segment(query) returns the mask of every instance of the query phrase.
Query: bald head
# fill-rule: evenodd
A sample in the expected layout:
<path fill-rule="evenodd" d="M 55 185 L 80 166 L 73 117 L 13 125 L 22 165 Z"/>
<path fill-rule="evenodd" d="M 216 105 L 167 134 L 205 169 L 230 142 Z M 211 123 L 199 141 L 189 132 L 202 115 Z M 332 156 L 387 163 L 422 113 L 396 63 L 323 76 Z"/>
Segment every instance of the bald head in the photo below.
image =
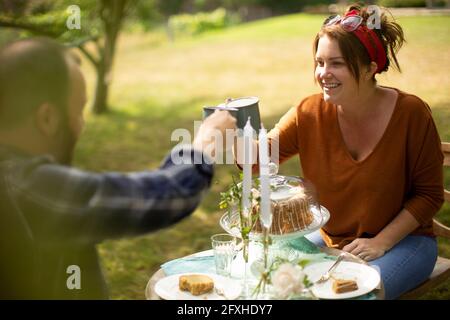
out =
<path fill-rule="evenodd" d="M 21 40 L 10 44 L 0 49 L 0 127 L 8 129 L 19 125 L 35 111 L 41 104 L 48 103 L 65 113 L 67 108 L 67 102 L 70 89 L 69 78 L 68 55 L 64 47 L 51 39 L 43 38 L 35 38 L 33 39 Z"/>
<path fill-rule="evenodd" d="M 50 154 L 57 161 L 64 164 L 70 164 L 75 144 L 84 125 L 83 111 L 86 100 L 85 82 L 77 61 L 69 51 L 53 40 L 44 38 L 36 38 L 14 42 L 0 49 L 0 145 L 10 146 L 32 155 Z"/>

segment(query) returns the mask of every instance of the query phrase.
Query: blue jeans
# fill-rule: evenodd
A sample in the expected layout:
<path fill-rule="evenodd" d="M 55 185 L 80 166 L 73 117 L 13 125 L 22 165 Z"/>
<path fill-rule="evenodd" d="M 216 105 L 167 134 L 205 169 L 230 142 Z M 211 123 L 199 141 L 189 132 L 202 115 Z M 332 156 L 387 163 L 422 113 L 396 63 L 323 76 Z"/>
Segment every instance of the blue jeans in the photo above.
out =
<path fill-rule="evenodd" d="M 368 262 L 370 265 L 375 266 L 379 269 L 385 290 L 385 299 L 396 299 L 404 293 L 412 289 L 420 284 L 428 278 L 433 270 L 438 255 L 437 242 L 435 238 L 426 236 L 409 235 L 403 239 L 381 257 L 372 261 Z M 326 246 L 318 230 L 317 232 L 304 236 L 309 240 L 319 246 Z"/>

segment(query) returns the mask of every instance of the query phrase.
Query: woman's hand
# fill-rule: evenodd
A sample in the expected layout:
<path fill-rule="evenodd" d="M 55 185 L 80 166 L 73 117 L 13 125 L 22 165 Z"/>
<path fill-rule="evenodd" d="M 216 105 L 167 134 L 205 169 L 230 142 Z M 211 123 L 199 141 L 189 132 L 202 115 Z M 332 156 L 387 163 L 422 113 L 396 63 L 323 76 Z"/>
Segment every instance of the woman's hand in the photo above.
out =
<path fill-rule="evenodd" d="M 367 238 L 357 238 L 347 245 L 343 247 L 343 250 L 357 256 L 362 259 L 366 261 L 370 261 L 378 258 L 384 255 L 387 250 L 386 247 L 374 238 L 369 239 Z"/>
<path fill-rule="evenodd" d="M 349 244 L 343 247 L 343 250 L 351 253 L 366 261 L 370 261 L 378 258 L 382 256 L 402 239 L 418 227 L 419 223 L 413 215 L 406 209 L 402 209 L 398 215 L 380 232 L 373 238 L 357 238 Z"/>

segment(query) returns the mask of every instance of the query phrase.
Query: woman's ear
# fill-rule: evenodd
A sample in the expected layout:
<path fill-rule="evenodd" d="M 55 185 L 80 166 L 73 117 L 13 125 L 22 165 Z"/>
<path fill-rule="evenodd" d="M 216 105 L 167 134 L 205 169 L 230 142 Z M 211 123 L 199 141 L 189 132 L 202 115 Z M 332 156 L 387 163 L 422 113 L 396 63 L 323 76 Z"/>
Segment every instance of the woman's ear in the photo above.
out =
<path fill-rule="evenodd" d="M 373 79 L 374 76 L 378 67 L 376 62 L 372 61 L 368 67 L 366 73 L 366 80 L 369 80 Z"/>
<path fill-rule="evenodd" d="M 58 129 L 60 124 L 60 116 L 57 110 L 52 104 L 48 103 L 42 103 L 38 108 L 35 114 L 35 119 L 36 125 L 39 131 L 44 135 L 48 137 L 54 136 L 58 133 Z"/>

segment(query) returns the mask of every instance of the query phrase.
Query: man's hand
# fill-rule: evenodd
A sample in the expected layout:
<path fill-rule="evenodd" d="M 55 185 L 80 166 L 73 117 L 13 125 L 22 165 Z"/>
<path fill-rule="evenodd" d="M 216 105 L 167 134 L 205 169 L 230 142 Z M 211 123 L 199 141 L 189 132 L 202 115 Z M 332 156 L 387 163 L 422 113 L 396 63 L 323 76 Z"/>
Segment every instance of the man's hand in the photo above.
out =
<path fill-rule="evenodd" d="M 357 256 L 362 259 L 366 261 L 370 261 L 378 258 L 384 255 L 387 250 L 384 245 L 380 243 L 374 238 L 369 239 L 367 238 L 357 238 L 347 245 L 343 247 L 343 250 Z"/>
<path fill-rule="evenodd" d="M 230 130 L 236 129 L 236 119 L 227 111 L 216 110 L 216 111 L 205 119 L 201 125 L 193 143 L 193 147 L 196 149 L 201 150 L 214 158 L 216 152 L 221 150 L 216 150 L 218 144 L 215 139 L 222 138 L 222 146 L 225 147 L 226 145 L 226 129 L 232 129 Z"/>

